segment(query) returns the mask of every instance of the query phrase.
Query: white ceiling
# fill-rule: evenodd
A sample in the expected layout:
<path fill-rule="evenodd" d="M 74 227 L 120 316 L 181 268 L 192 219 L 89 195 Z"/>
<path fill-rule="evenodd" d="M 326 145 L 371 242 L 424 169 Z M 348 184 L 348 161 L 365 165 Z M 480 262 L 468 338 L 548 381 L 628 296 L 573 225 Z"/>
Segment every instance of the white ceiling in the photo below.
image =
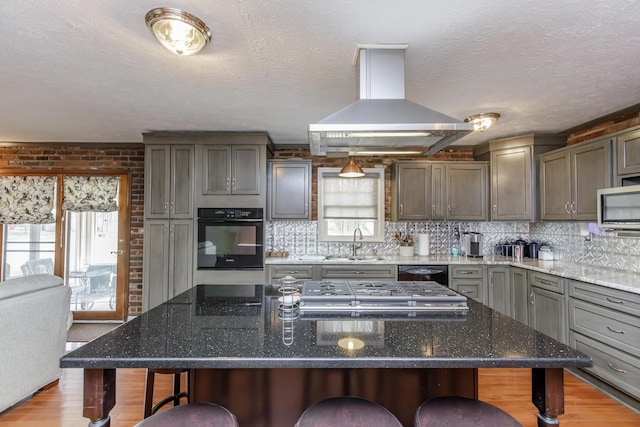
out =
<path fill-rule="evenodd" d="M 492 111 L 503 115 L 492 130 L 463 137 L 456 145 L 476 144 L 491 139 L 531 132 L 559 132 L 640 102 L 640 8 L 637 0 L 452 0 L 437 2 L 430 0 L 176 0 L 159 2 L 144 0 L 7 0 L 0 2 L 0 141 L 31 142 L 141 142 L 143 132 L 158 130 L 215 131 L 267 131 L 276 144 L 307 142 L 307 125 L 317 121 L 356 100 L 354 53 L 358 43 L 408 43 L 405 66 L 407 99 L 462 120 L 472 114 Z M 146 11 L 158 6 L 177 7 L 193 13 L 208 24 L 213 34 L 212 43 L 196 56 L 179 57 L 162 48 L 143 23 Z"/>

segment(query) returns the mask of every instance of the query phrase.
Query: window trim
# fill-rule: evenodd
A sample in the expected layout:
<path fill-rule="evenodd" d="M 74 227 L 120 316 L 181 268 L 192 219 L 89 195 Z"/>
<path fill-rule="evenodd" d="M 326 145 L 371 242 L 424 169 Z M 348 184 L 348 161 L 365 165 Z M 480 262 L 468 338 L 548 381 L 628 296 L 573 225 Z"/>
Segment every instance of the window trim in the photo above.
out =
<path fill-rule="evenodd" d="M 361 242 L 381 243 L 385 242 L 385 168 L 364 168 L 365 176 L 371 177 L 373 176 L 378 180 L 377 203 L 377 216 L 374 234 L 371 236 L 364 236 Z M 353 234 L 338 237 L 336 236 L 328 236 L 325 223 L 324 214 L 324 183 L 323 179 L 325 175 L 329 175 L 336 176 L 339 172 L 341 168 L 319 167 L 317 170 L 317 192 L 318 199 L 317 203 L 318 237 L 318 241 L 325 242 L 353 242 Z M 348 180 L 360 178 L 342 178 Z"/>

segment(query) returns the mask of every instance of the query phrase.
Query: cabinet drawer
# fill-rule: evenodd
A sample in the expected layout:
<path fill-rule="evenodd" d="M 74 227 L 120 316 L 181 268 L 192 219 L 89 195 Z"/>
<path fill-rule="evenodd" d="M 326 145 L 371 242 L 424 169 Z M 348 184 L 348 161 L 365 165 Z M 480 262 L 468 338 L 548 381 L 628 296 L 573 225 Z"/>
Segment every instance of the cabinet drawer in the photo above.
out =
<path fill-rule="evenodd" d="M 629 354 L 617 350 L 583 335 L 570 331 L 570 345 L 576 349 L 590 356 L 593 361 L 593 367 L 584 369 L 596 376 L 636 398 L 640 398 L 640 359 Z"/>
<path fill-rule="evenodd" d="M 298 279 L 313 279 L 313 265 L 271 265 L 269 271 L 270 271 L 269 275 L 272 281 L 275 281 L 282 278 L 286 276 L 292 276 Z"/>
<path fill-rule="evenodd" d="M 624 351 L 634 354 L 640 354 L 640 318 L 622 313 L 572 298 L 569 300 L 569 313 L 570 329 Z"/>
<path fill-rule="evenodd" d="M 538 272 L 531 271 L 529 275 L 529 285 L 555 292 L 563 294 L 565 293 L 565 286 L 566 280 L 560 277 Z"/>
<path fill-rule="evenodd" d="M 474 280 L 456 279 L 452 279 L 449 287 L 462 295 L 475 300 L 479 302 L 484 303 L 483 293 L 483 284 L 482 280 Z"/>
<path fill-rule="evenodd" d="M 374 266 L 348 265 L 323 265 L 321 268 L 321 279 L 366 279 L 371 280 L 386 279 L 396 280 L 396 265 L 378 265 Z"/>
<path fill-rule="evenodd" d="M 640 317 L 640 295 L 639 295 L 582 282 L 569 280 L 569 295 L 576 298 L 629 314 Z"/>
<path fill-rule="evenodd" d="M 477 278 L 481 279 L 484 277 L 484 273 L 483 266 L 467 265 L 452 265 L 451 268 L 451 278 L 457 278 L 466 279 Z"/>

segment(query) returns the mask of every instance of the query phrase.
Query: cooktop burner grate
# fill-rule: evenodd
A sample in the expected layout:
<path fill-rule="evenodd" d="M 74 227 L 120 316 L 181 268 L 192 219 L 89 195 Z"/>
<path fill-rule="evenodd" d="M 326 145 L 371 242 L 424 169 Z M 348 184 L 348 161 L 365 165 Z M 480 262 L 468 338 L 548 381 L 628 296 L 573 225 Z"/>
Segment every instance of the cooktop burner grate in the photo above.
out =
<path fill-rule="evenodd" d="M 332 312 L 355 311 L 383 312 L 412 311 L 460 311 L 468 309 L 465 296 L 459 294 L 447 287 L 433 281 L 415 282 L 381 281 L 345 281 L 330 282 L 306 281 L 302 284 L 300 306 L 301 312 Z"/>

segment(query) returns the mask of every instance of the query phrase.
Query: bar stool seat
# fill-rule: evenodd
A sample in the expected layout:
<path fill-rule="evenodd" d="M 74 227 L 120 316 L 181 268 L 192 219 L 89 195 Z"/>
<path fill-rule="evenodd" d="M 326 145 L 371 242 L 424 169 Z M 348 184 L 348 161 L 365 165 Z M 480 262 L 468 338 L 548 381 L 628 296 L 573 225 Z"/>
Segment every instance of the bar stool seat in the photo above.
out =
<path fill-rule="evenodd" d="M 194 403 L 173 407 L 151 416 L 138 423 L 133 427 L 238 427 L 238 423 L 235 415 L 223 407 L 215 404 L 207 403 Z"/>
<path fill-rule="evenodd" d="M 173 406 L 179 406 L 181 398 L 186 398 L 189 404 L 189 394 L 185 391 L 181 391 L 180 382 L 182 373 L 187 371 L 187 383 L 186 387 L 188 390 L 189 384 L 189 371 L 186 369 L 147 369 L 146 377 L 144 411 L 144 419 L 156 413 L 160 408 L 169 403 L 173 402 Z M 155 405 L 153 405 L 153 396 L 154 390 L 155 374 L 169 374 L 174 376 L 173 387 L 173 394 L 163 399 Z"/>
<path fill-rule="evenodd" d="M 467 398 L 453 396 L 449 397 L 441 397 L 430 399 L 424 402 L 418 409 L 415 416 L 415 427 L 493 427 L 497 426 L 504 427 L 524 427 L 519 422 L 510 415 L 498 408 L 485 402 Z"/>
<path fill-rule="evenodd" d="M 305 410 L 294 426 L 297 427 L 402 427 L 402 425 L 396 417 L 388 410 L 377 403 L 364 399 L 356 397 L 345 396 L 326 399 L 314 404 Z"/>

